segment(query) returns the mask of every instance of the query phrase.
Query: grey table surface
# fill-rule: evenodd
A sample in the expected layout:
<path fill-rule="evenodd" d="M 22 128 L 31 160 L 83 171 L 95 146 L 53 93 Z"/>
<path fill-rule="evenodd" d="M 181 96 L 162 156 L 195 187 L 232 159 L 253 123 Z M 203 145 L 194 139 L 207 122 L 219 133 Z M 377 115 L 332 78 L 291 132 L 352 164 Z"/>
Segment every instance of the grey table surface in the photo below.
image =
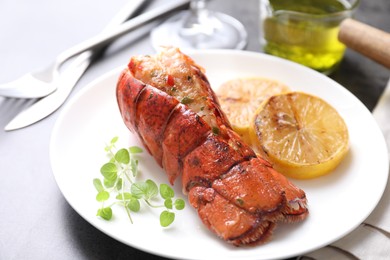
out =
<path fill-rule="evenodd" d="M 61 109 L 38 123 L 18 131 L 6 132 L 2 129 L 16 114 L 32 102 L 24 100 L 0 97 L 0 259 L 162 259 L 157 256 L 151 255 L 120 243 L 96 229 L 83 219 L 71 208 L 62 195 L 53 177 L 49 157 L 49 147 L 51 132 Z M 101 0 L 57 0 L 53 1 L 45 0 L 26 1 L 1 0 L 0 5 L 0 83 L 8 82 L 28 72 L 48 65 L 61 51 L 98 33 L 109 21 L 112 16 L 125 4 L 126 0 L 107 1 Z M 331 77 L 353 93 L 372 111 L 389 78 L 389 70 L 352 51 L 348 50 L 340 67 Z M 113 44 L 101 59 L 94 63 L 78 83 L 70 98 L 90 82 L 101 75 L 117 67 L 126 65 L 131 54 L 144 54 L 153 53 L 146 28 L 122 38 Z M 231 14 L 243 22 L 250 35 L 247 51 L 260 51 L 258 41 L 258 0 L 233 1 L 215 0 L 210 2 L 210 8 Z M 390 32 L 390 0 L 362 1 L 356 15 L 357 19 L 386 31 Z M 155 0 L 150 6 L 157 6 L 165 2 Z"/>

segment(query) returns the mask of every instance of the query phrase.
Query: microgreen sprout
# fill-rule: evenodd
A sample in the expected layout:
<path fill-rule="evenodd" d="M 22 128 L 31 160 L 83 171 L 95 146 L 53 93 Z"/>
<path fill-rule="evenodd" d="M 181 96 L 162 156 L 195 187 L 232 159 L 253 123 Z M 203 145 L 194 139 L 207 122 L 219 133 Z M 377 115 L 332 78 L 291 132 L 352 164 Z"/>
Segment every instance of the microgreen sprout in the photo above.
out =
<path fill-rule="evenodd" d="M 102 180 L 98 178 L 93 179 L 93 184 L 97 192 L 96 199 L 101 205 L 96 214 L 103 219 L 109 220 L 113 217 L 112 206 L 116 204 L 123 206 L 128 216 L 131 223 L 134 223 L 130 213 L 140 211 L 142 204 L 156 209 L 163 208 L 163 210 L 160 214 L 160 224 L 163 228 L 169 226 L 175 220 L 175 210 L 182 210 L 185 206 L 185 201 L 179 198 L 175 198 L 174 190 L 168 184 L 161 184 L 158 186 L 153 180 L 149 179 L 141 181 L 136 178 L 138 174 L 138 163 L 137 154 L 144 152 L 140 147 L 134 146 L 127 148 L 116 149 L 115 145 L 119 138 L 115 136 L 105 148 L 109 161 L 101 166 L 100 172 L 102 176 Z M 110 205 L 106 205 L 111 197 L 116 199 Z M 154 204 L 159 202 L 160 200 L 160 204 Z"/>

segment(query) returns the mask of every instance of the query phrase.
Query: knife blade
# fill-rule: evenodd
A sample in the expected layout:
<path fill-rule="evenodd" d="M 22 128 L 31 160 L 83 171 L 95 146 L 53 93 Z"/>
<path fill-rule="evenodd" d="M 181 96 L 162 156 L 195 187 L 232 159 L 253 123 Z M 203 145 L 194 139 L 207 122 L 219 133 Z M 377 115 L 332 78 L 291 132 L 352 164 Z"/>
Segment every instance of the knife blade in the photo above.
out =
<path fill-rule="evenodd" d="M 84 57 L 80 56 L 74 62 L 78 62 L 78 66 L 73 70 L 64 71 L 59 80 L 61 86 L 53 93 L 41 99 L 25 110 L 21 112 L 5 126 L 4 130 L 7 131 L 16 130 L 28 126 L 37 122 L 48 116 L 58 109 L 66 100 L 73 87 L 81 76 L 89 64 L 87 60 L 92 57 L 87 57 L 86 55 L 92 56 L 88 52 Z M 132 23 L 131 19 L 123 28 L 123 26 L 114 32 L 123 35 L 125 30 L 129 32 L 138 28 L 143 25 L 172 13 L 174 11 L 180 10 L 188 8 L 190 1 L 188 0 L 183 0 L 170 4 L 165 4 L 163 9 L 149 11 L 138 16 L 136 22 Z M 112 37 L 113 33 L 108 34 Z M 61 80 L 63 78 L 66 80 Z"/>

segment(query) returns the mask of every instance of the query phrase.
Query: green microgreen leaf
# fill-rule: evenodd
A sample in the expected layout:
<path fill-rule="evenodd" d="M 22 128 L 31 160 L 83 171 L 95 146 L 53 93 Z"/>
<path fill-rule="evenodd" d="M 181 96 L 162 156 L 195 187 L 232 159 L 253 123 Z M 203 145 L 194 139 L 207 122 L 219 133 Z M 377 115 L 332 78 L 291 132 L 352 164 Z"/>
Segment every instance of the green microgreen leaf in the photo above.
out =
<path fill-rule="evenodd" d="M 134 212 L 138 212 L 140 209 L 140 203 L 138 199 L 134 198 L 133 198 L 128 202 L 127 206 L 130 210 Z"/>
<path fill-rule="evenodd" d="M 145 197 L 148 188 L 148 184 L 145 183 L 147 182 L 136 182 L 131 185 L 131 194 L 136 198 L 141 198 Z"/>
<path fill-rule="evenodd" d="M 134 178 L 137 174 L 138 170 L 138 160 L 130 160 L 130 168 L 133 175 Z"/>
<path fill-rule="evenodd" d="M 158 188 L 157 184 L 153 181 L 149 179 L 147 181 L 146 179 L 147 188 L 145 196 L 145 199 L 150 199 L 156 197 L 158 194 Z"/>
<path fill-rule="evenodd" d="M 112 180 L 104 179 L 104 185 L 106 188 L 110 188 L 114 187 L 116 180 Z"/>
<path fill-rule="evenodd" d="M 175 218 L 175 213 L 168 211 L 164 210 L 160 215 L 160 224 L 162 227 L 166 227 L 173 223 L 173 222 Z"/>
<path fill-rule="evenodd" d="M 173 205 L 172 200 L 171 198 L 167 198 L 169 199 L 165 199 L 164 204 L 164 206 L 168 209 L 172 209 L 172 203 Z"/>
<path fill-rule="evenodd" d="M 121 148 L 123 149 L 118 150 L 115 155 L 115 160 L 120 163 L 127 164 L 130 162 L 130 157 L 129 153 L 127 149 Z"/>
<path fill-rule="evenodd" d="M 130 147 L 129 148 L 129 152 L 132 154 L 142 153 L 143 152 L 142 148 L 141 148 L 137 146 L 132 146 Z"/>
<path fill-rule="evenodd" d="M 94 186 L 98 192 L 100 192 L 104 190 L 104 188 L 100 179 L 96 178 L 92 180 L 94 181 L 93 182 Z"/>
<path fill-rule="evenodd" d="M 105 147 L 105 151 L 108 152 L 110 152 L 115 146 L 116 141 L 117 143 L 118 137 L 115 137 L 111 139 L 110 144 Z"/>
<path fill-rule="evenodd" d="M 174 196 L 174 191 L 169 185 L 165 184 L 160 184 L 160 194 L 163 199 L 173 198 Z"/>
<path fill-rule="evenodd" d="M 100 191 L 96 196 L 96 200 L 100 202 L 101 202 L 105 201 L 109 199 L 110 195 L 107 191 L 103 190 L 104 191 Z"/>
<path fill-rule="evenodd" d="M 116 188 L 119 192 L 122 188 L 123 182 L 123 179 L 122 178 L 118 178 L 116 185 Z"/>
<path fill-rule="evenodd" d="M 97 215 L 98 216 L 99 216 L 106 220 L 110 220 L 112 217 L 112 211 L 111 207 L 107 207 L 99 209 L 98 208 Z"/>
<path fill-rule="evenodd" d="M 122 193 L 121 193 L 116 196 L 116 199 L 121 200 L 129 200 L 133 198 L 133 197 L 130 193 L 126 192 Z"/>
<path fill-rule="evenodd" d="M 119 137 L 117 136 L 116 136 L 112 138 L 110 142 L 112 144 L 114 144 L 118 141 Z"/>
<path fill-rule="evenodd" d="M 174 203 L 175 209 L 179 210 L 183 210 L 185 207 L 185 201 L 182 199 L 176 199 Z"/>
<path fill-rule="evenodd" d="M 112 181 L 115 181 L 117 178 L 117 168 L 115 164 L 110 162 L 103 165 L 100 170 L 101 174 L 103 175 L 105 179 Z"/>

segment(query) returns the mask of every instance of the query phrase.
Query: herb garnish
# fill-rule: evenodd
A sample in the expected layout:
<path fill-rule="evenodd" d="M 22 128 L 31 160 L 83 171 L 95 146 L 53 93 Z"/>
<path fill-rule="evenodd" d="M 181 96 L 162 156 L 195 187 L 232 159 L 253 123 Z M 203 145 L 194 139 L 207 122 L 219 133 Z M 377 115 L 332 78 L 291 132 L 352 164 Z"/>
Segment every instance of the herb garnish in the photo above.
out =
<path fill-rule="evenodd" d="M 165 208 L 160 215 L 160 224 L 163 228 L 169 226 L 175 220 L 175 213 L 172 209 L 181 210 L 185 208 L 185 201 L 182 199 L 175 199 L 175 194 L 173 189 L 167 184 L 162 184 L 158 187 L 154 181 L 149 179 L 145 181 L 136 181 L 138 170 L 138 162 L 136 155 L 143 152 L 141 148 L 136 146 L 116 150 L 115 144 L 119 139 L 115 136 L 105 148 L 105 150 L 109 158 L 109 162 L 104 164 L 100 170 L 103 177 L 103 181 L 97 177 L 92 181 L 97 191 L 96 200 L 102 204 L 96 214 L 105 220 L 109 220 L 113 217 L 112 206 L 116 204 L 124 207 L 131 223 L 133 223 L 131 212 L 138 212 L 141 207 L 141 202 L 152 208 Z M 160 205 L 153 204 L 159 196 L 165 202 Z M 116 200 L 106 207 L 106 205 L 112 194 Z"/>
<path fill-rule="evenodd" d="M 181 101 L 182 104 L 186 105 L 191 103 L 195 100 L 187 96 L 185 96 Z"/>
<path fill-rule="evenodd" d="M 214 126 L 213 128 L 212 126 L 212 131 L 214 135 L 219 135 L 220 133 L 220 129 L 218 127 Z"/>

